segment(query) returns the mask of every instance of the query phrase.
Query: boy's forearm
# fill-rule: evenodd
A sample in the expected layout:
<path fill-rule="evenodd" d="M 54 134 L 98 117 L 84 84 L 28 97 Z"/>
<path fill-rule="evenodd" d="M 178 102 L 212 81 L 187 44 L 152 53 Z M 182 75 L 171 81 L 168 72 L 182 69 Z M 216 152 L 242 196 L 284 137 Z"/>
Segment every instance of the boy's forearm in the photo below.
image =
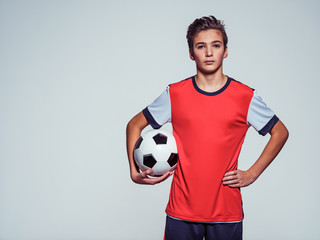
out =
<path fill-rule="evenodd" d="M 133 153 L 134 145 L 138 138 L 139 138 L 139 134 L 134 127 L 135 126 L 131 126 L 128 123 L 126 132 L 127 136 L 127 154 L 129 162 L 130 170 L 130 175 L 132 176 L 135 171 L 137 172 L 137 170 L 135 167 Z"/>
<path fill-rule="evenodd" d="M 248 171 L 255 181 L 261 174 L 270 164 L 278 154 L 281 150 L 285 143 L 288 138 L 289 134 L 288 131 L 282 122 L 279 120 L 275 126 L 271 129 L 270 133 L 271 137 L 263 151 L 258 159 L 252 166 Z"/>
<path fill-rule="evenodd" d="M 135 116 L 131 119 L 127 125 L 126 132 L 126 136 L 127 154 L 129 162 L 130 168 L 130 172 L 131 178 L 136 172 L 137 174 L 138 170 L 136 167 L 134 160 L 133 154 L 134 146 L 136 142 L 139 138 L 141 134 L 141 132 L 148 124 L 148 123 L 142 113 L 141 112 Z"/>

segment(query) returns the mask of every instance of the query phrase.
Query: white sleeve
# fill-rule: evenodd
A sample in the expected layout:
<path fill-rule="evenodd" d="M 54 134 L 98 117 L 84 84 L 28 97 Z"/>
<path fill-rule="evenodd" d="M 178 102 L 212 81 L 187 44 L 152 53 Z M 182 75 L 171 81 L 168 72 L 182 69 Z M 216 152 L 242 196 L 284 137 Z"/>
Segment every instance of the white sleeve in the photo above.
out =
<path fill-rule="evenodd" d="M 149 123 L 154 129 L 158 129 L 159 128 L 166 123 L 171 122 L 171 104 L 169 90 L 169 85 L 166 90 L 152 103 L 146 107 L 143 111 L 144 116 L 145 116 Z"/>
<path fill-rule="evenodd" d="M 277 122 L 279 119 L 269 107 L 263 102 L 262 98 L 258 95 L 256 91 L 254 91 L 254 94 L 250 103 L 248 112 L 247 117 L 247 122 L 249 126 L 251 126 L 262 135 L 266 135 L 272 128 Z"/>

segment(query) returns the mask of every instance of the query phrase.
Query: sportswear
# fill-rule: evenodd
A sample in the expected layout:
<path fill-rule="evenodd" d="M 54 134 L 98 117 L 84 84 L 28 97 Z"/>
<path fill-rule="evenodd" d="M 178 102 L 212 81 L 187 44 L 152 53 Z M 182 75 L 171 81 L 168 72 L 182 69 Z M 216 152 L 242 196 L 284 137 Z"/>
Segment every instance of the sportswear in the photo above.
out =
<path fill-rule="evenodd" d="M 255 90 L 229 77 L 225 85 L 219 90 L 215 92 L 205 92 L 198 87 L 194 76 L 182 81 L 169 85 L 165 91 L 152 103 L 142 111 L 152 128 L 159 128 L 166 123 L 171 122 L 178 149 L 179 160 L 173 178 L 166 213 L 170 216 L 175 218 L 189 221 L 212 222 L 235 222 L 243 220 L 242 200 L 240 189 L 222 185 L 222 179 L 225 173 L 237 169 L 240 151 L 247 131 L 250 126 L 254 128 L 262 135 L 266 135 L 279 119 L 257 94 Z"/>
<path fill-rule="evenodd" d="M 203 223 L 177 220 L 167 216 L 166 220 L 164 240 L 204 240 L 202 239 L 211 240 L 242 240 L 242 233 L 243 231 L 242 222 L 230 223 L 227 224 L 223 223 L 214 223 L 216 224 L 208 223 Z"/>

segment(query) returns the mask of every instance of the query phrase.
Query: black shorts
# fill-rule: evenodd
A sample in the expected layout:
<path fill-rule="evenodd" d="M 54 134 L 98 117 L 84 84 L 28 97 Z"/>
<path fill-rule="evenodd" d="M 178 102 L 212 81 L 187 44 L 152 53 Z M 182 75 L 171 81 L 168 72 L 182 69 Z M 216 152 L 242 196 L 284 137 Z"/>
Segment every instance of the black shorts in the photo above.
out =
<path fill-rule="evenodd" d="M 192 222 L 174 219 L 168 216 L 167 217 L 166 221 L 165 234 L 165 240 L 204 240 L 202 239 L 209 240 L 242 240 L 242 222 L 228 223 L 212 223 Z"/>

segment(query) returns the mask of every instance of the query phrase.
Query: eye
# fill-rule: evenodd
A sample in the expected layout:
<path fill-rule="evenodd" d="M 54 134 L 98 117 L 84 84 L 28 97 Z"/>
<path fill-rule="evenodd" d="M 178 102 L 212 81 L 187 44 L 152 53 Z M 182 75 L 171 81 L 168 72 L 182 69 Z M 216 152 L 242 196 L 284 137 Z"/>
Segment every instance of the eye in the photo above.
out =
<path fill-rule="evenodd" d="M 197 49 L 202 49 L 206 46 L 202 45 L 199 45 L 198 44 Z"/>
<path fill-rule="evenodd" d="M 222 47 L 221 46 L 220 44 L 214 44 L 213 47 L 218 48 Z"/>

